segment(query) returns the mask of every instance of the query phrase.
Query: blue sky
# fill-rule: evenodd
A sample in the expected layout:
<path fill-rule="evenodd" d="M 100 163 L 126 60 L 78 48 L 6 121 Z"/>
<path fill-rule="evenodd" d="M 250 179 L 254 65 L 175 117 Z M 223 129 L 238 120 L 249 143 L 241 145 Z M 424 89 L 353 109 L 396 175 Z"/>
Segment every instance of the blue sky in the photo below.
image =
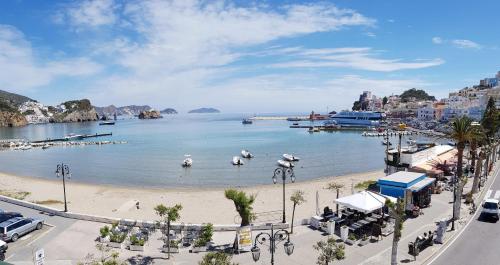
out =
<path fill-rule="evenodd" d="M 213 106 L 227 112 L 270 112 L 323 110 L 348 108 L 363 90 L 370 90 L 377 95 L 397 94 L 411 87 L 423 88 L 439 98 L 454 90 L 478 83 L 479 79 L 494 76 L 500 69 L 498 22 L 495 14 L 500 8 L 499 1 L 400 1 L 396 0 L 378 1 L 344 0 L 319 2 L 303 1 L 227 1 L 199 1 L 193 0 L 171 1 L 122 1 L 116 0 L 54 1 L 0 1 L 0 89 L 23 94 L 48 104 L 55 104 L 69 99 L 88 98 L 97 106 L 109 105 L 148 104 L 156 108 L 173 107 L 182 111 L 203 106 Z"/>

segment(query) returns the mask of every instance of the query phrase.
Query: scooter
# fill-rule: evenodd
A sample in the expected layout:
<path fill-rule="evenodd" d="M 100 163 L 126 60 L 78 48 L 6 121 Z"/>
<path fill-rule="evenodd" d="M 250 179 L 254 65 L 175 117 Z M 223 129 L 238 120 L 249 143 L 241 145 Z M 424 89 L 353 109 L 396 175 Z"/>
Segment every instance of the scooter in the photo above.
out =
<path fill-rule="evenodd" d="M 7 250 L 8 246 L 6 242 L 0 240 L 0 261 L 4 261 L 5 259 L 5 254 Z"/>

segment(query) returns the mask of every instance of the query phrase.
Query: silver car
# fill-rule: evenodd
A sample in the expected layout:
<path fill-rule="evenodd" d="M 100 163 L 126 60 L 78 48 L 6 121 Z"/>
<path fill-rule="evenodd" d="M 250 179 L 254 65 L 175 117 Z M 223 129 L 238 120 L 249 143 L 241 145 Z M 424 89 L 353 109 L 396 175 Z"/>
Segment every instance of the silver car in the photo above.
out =
<path fill-rule="evenodd" d="M 18 240 L 18 238 L 35 230 L 42 229 L 43 225 L 43 220 L 39 219 L 19 217 L 16 217 L 0 223 L 0 239 L 4 241 L 10 241 L 14 242 Z"/>

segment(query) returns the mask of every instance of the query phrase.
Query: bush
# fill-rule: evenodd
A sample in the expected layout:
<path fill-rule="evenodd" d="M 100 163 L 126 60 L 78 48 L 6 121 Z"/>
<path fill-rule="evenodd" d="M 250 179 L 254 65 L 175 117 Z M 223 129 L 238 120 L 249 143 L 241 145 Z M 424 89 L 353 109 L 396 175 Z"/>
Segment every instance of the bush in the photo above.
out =
<path fill-rule="evenodd" d="M 107 226 L 103 226 L 105 227 L 100 228 L 100 232 L 101 238 L 105 238 L 106 237 L 110 234 L 110 228 Z"/>
<path fill-rule="evenodd" d="M 194 243 L 194 246 L 197 247 L 201 247 L 206 246 L 206 244 L 212 240 L 213 232 L 213 224 L 209 223 L 209 224 L 204 225 L 201 230 L 200 236 L 198 238 Z"/>
<path fill-rule="evenodd" d="M 171 240 L 169 245 L 170 245 L 171 248 L 178 248 L 180 244 L 180 241 L 176 240 Z"/>
<path fill-rule="evenodd" d="M 130 241 L 132 245 L 144 246 L 145 242 L 145 239 L 137 237 L 136 235 L 132 235 L 131 237 L 130 235 Z"/>
<path fill-rule="evenodd" d="M 231 262 L 232 257 L 229 255 L 225 253 L 220 252 L 216 252 L 214 253 L 208 253 L 204 255 L 202 260 L 197 264 L 202 265 L 238 265 L 235 263 Z"/>
<path fill-rule="evenodd" d="M 112 232 L 110 235 L 110 242 L 121 243 L 123 243 L 124 242 L 126 238 L 126 234 L 124 233 L 118 233 Z"/>

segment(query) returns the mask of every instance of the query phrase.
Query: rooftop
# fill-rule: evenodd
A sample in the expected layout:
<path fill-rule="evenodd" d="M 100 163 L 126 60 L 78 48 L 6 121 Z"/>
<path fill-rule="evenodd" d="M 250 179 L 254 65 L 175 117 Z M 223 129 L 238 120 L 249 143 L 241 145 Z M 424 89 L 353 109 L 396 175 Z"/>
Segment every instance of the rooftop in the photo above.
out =
<path fill-rule="evenodd" d="M 406 183 L 410 183 L 420 178 L 426 174 L 413 172 L 400 171 L 393 174 L 380 178 L 379 181 L 386 181 L 395 182 Z"/>

